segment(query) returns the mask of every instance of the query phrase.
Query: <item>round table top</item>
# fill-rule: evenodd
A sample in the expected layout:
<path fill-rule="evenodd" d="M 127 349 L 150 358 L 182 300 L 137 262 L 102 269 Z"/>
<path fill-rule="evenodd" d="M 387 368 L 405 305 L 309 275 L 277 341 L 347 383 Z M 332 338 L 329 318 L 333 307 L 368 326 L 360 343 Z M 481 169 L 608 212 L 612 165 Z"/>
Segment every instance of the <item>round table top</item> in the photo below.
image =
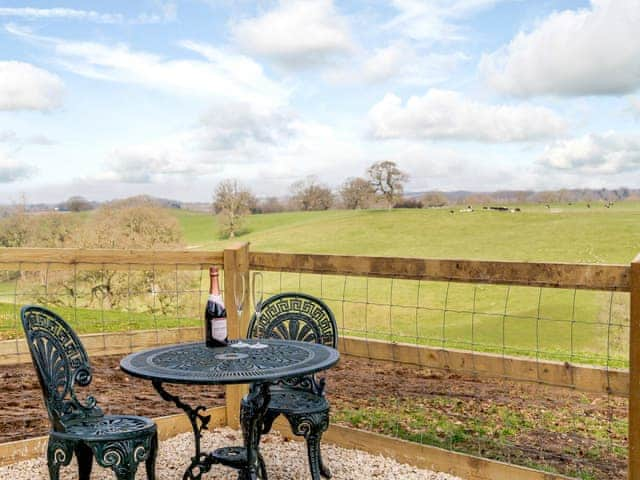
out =
<path fill-rule="evenodd" d="M 339 359 L 338 350 L 319 344 L 279 339 L 238 340 L 225 347 L 208 348 L 203 342 L 171 345 L 133 353 L 122 359 L 120 365 L 124 372 L 137 377 L 163 382 L 185 384 L 231 384 L 275 381 L 284 378 L 308 375 L 332 367 Z"/>

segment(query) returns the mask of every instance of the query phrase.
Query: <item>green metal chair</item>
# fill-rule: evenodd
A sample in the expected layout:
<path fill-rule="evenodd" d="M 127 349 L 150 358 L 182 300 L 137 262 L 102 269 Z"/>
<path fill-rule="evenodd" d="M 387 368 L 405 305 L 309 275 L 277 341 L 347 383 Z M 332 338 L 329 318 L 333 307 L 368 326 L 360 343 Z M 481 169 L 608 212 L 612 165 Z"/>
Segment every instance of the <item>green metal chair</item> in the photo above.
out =
<path fill-rule="evenodd" d="M 269 432 L 275 419 L 282 414 L 287 418 L 295 435 L 305 437 L 312 480 L 319 480 L 320 475 L 330 479 L 331 473 L 321 459 L 320 444 L 322 435 L 329 425 L 329 416 L 330 406 L 324 394 L 325 382 L 324 378 L 318 380 L 315 375 L 283 380 L 270 387 L 271 396 L 262 431 L 263 435 Z M 322 344 L 336 348 L 338 336 L 336 323 L 332 312 L 326 304 L 313 296 L 301 293 L 282 293 L 269 298 L 262 303 L 259 314 L 252 315 L 247 334 L 247 338 L 274 338 L 294 340 Z"/>
<path fill-rule="evenodd" d="M 139 463 L 145 460 L 148 480 L 155 480 L 155 463 L 158 445 L 156 426 L 149 418 L 125 415 L 119 416 L 105 415 L 97 405 L 96 399 L 89 395 L 83 402 L 77 398 L 76 386 L 87 387 L 93 378 L 87 354 L 78 337 L 66 322 L 54 312 L 38 306 L 24 306 L 21 311 L 21 317 L 33 363 L 39 379 L 52 428 L 49 434 L 47 457 L 50 480 L 58 480 L 61 466 L 68 466 L 74 453 L 78 461 L 79 480 L 90 480 L 93 457 L 101 467 L 112 468 L 118 480 L 134 480 Z"/>

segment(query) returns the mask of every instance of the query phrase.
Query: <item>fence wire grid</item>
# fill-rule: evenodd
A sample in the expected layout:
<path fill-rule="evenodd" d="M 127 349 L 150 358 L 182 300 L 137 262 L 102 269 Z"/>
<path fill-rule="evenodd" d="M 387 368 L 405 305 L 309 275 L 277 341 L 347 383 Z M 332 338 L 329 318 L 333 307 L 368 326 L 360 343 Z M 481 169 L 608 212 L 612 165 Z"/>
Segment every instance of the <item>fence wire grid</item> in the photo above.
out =
<path fill-rule="evenodd" d="M 585 290 L 473 284 L 271 271 L 262 271 L 265 296 L 288 291 L 305 292 L 323 299 L 334 313 L 341 337 L 364 340 L 368 353 L 345 356 L 339 365 L 326 373 L 334 423 L 369 430 L 416 442 L 585 479 L 626 479 L 627 443 L 627 399 L 608 383 L 628 367 L 629 329 L 629 293 Z M 35 303 L 50 307 L 64 317 L 82 336 L 96 370 L 92 390 L 108 411 L 126 405 L 129 412 L 150 416 L 180 413 L 158 398 L 147 382 L 138 382 L 132 399 L 130 381 L 116 369 L 120 357 L 136 348 L 201 339 L 202 318 L 208 290 L 208 266 L 68 265 L 49 263 L 0 268 L 0 370 L 8 397 L 2 410 L 0 442 L 44 434 L 48 428 L 35 376 L 23 346 L 19 312 L 21 305 Z M 600 375 L 605 385 L 589 391 L 570 381 L 555 384 L 542 375 L 519 377 L 516 370 L 492 371 L 490 376 L 481 365 L 485 356 L 526 359 L 539 373 L 548 368 L 549 362 L 579 365 Z M 373 359 L 376 342 L 413 345 L 428 352 L 460 352 L 465 361 L 454 365 L 417 365 Z M 188 395 L 209 407 L 224 404 L 223 390 L 195 388 Z"/>

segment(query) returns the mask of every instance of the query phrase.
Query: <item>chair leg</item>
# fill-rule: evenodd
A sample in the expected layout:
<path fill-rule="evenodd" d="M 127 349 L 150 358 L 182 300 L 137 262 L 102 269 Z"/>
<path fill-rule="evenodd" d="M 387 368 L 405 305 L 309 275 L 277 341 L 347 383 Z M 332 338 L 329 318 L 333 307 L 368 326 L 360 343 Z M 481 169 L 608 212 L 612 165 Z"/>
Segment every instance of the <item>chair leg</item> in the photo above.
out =
<path fill-rule="evenodd" d="M 275 420 L 279 415 L 279 413 L 274 411 L 268 410 L 264 418 L 262 430 L 261 434 L 268 434 L 270 431 Z"/>
<path fill-rule="evenodd" d="M 73 445 L 64 441 L 53 438 L 50 436 L 48 441 L 47 450 L 47 463 L 49 472 L 50 480 L 59 480 L 59 473 L 61 466 L 67 466 L 71 461 L 73 454 Z"/>
<path fill-rule="evenodd" d="M 321 452 L 320 445 L 322 433 L 319 433 L 317 437 L 318 445 L 316 450 L 317 452 L 319 468 L 320 468 L 320 474 L 329 480 L 332 476 L 331 470 L 329 468 L 324 462 L 322 458 L 322 454 Z"/>
<path fill-rule="evenodd" d="M 286 415 L 292 428 L 292 432 L 296 435 L 300 436 L 304 436 L 306 440 L 308 457 L 312 480 L 320 480 L 321 474 L 327 478 L 331 478 L 331 471 L 323 464 L 320 451 L 320 443 L 323 432 L 327 430 L 329 423 L 329 412 L 325 411 L 308 414 L 290 414 Z"/>
<path fill-rule="evenodd" d="M 262 455 L 259 455 L 260 469 L 261 480 L 268 480 L 268 476 L 265 463 L 263 458 Z"/>
<path fill-rule="evenodd" d="M 147 480 L 156 480 L 156 460 L 158 452 L 158 436 L 156 431 L 153 436 L 151 440 L 148 457 L 145 462 L 146 466 Z"/>
<path fill-rule="evenodd" d="M 79 480 L 90 480 L 91 473 L 93 460 L 93 454 L 91 448 L 86 445 L 82 443 L 76 444 L 75 452 L 78 464 Z"/>
<path fill-rule="evenodd" d="M 145 437 L 118 441 L 100 442 L 91 443 L 90 445 L 97 463 L 104 468 L 109 468 L 115 473 L 117 480 L 134 480 L 140 462 L 147 459 L 151 453 L 154 436 L 150 435 Z"/>
<path fill-rule="evenodd" d="M 311 474 L 312 480 L 320 480 L 321 469 L 320 446 L 320 442 L 321 434 L 312 433 L 308 435 L 306 439 L 308 458 Z"/>

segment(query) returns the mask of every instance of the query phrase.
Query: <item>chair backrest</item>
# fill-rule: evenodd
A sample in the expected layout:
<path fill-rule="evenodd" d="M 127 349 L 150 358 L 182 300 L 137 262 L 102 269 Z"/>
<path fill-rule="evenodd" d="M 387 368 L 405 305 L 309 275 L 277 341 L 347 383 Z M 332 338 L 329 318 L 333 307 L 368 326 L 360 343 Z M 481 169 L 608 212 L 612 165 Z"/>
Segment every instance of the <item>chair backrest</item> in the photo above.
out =
<path fill-rule="evenodd" d="M 102 412 L 96 405 L 95 398 L 88 396 L 83 404 L 76 396 L 74 385 L 88 386 L 92 379 L 91 368 L 87 354 L 77 335 L 62 318 L 50 310 L 36 306 L 26 306 L 21 309 L 21 318 L 32 360 L 38 376 L 47 410 L 55 431 L 63 431 L 67 422 L 80 418 L 101 416 Z"/>
<path fill-rule="evenodd" d="M 277 338 L 302 341 L 327 345 L 336 348 L 338 336 L 336 323 L 332 312 L 324 302 L 310 295 L 299 293 L 283 293 L 272 296 L 263 302 L 260 316 L 253 315 L 248 328 L 247 338 Z"/>

